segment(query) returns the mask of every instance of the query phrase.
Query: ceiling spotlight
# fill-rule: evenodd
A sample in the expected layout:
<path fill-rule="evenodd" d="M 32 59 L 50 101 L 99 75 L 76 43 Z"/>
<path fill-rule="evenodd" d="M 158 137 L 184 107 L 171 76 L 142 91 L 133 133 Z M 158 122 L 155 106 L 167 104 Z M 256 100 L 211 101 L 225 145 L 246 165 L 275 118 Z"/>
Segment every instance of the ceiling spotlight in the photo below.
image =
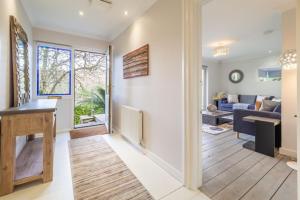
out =
<path fill-rule="evenodd" d="M 214 57 L 225 56 L 229 54 L 229 48 L 224 46 L 220 46 L 215 48 L 214 49 Z"/>
<path fill-rule="evenodd" d="M 84 16 L 84 12 L 83 11 L 79 11 L 78 13 L 80 16 Z"/>
<path fill-rule="evenodd" d="M 124 15 L 127 16 L 128 16 L 128 11 L 124 11 Z"/>
<path fill-rule="evenodd" d="M 272 54 L 272 50 L 269 50 L 268 53 L 271 54 Z"/>

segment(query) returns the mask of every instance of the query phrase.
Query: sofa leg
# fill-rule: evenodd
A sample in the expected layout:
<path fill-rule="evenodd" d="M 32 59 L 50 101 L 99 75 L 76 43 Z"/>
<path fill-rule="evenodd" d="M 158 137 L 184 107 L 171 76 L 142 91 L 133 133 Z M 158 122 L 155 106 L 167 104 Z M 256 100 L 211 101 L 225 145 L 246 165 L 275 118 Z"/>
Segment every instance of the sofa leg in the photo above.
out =
<path fill-rule="evenodd" d="M 240 133 L 238 132 L 236 132 L 236 135 L 237 139 L 240 139 Z"/>

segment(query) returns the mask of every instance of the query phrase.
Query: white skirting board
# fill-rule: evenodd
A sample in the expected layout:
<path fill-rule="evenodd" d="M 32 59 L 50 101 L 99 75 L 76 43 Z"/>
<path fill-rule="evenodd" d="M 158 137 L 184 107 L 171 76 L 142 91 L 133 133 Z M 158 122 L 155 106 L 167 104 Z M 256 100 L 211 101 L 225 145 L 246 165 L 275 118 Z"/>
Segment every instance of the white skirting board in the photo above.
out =
<path fill-rule="evenodd" d="M 149 150 L 142 147 L 137 148 L 137 146 L 131 143 L 134 148 L 143 153 L 150 159 L 174 178 L 179 181 L 183 183 L 183 176 L 182 172 L 181 172 L 159 157 L 159 156 Z M 113 127 L 113 134 L 117 134 L 121 135 L 123 134 L 120 134 L 120 129 L 115 127 L 114 129 Z"/>
<path fill-rule="evenodd" d="M 56 134 L 64 133 L 67 133 L 71 131 L 71 129 L 60 129 L 62 130 L 58 130 L 57 129 Z"/>
<path fill-rule="evenodd" d="M 279 149 L 279 153 L 283 155 L 289 156 L 293 158 L 297 158 L 297 154 L 296 150 L 289 149 L 282 147 L 280 148 Z"/>
<path fill-rule="evenodd" d="M 145 155 L 149 158 L 173 177 L 182 183 L 183 183 L 183 174 L 178 170 L 162 159 L 158 156 L 152 152 L 148 150 L 145 150 Z"/>

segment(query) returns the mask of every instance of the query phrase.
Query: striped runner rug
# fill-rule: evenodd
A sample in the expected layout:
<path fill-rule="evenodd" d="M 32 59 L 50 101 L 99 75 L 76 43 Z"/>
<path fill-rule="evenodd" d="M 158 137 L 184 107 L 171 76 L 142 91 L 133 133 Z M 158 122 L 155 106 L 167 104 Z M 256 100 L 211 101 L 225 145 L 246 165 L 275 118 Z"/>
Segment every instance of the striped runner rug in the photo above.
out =
<path fill-rule="evenodd" d="M 69 142 L 70 156 L 74 193 L 75 200 L 152 200 L 153 198 L 145 188 L 128 168 L 126 165 L 112 149 L 102 136 L 94 136 L 90 137 L 70 140 Z"/>

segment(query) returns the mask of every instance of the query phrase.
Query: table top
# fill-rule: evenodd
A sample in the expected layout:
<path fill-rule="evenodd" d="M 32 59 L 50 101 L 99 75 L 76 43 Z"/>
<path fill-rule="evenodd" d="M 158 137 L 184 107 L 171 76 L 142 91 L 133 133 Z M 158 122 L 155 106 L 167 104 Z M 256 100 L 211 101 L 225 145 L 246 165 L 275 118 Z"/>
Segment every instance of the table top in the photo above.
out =
<path fill-rule="evenodd" d="M 218 110 L 215 112 L 210 112 L 206 110 L 207 111 L 202 111 L 202 115 L 207 115 L 217 117 L 219 117 L 231 115 L 234 113 L 230 112 L 222 111 Z"/>
<path fill-rule="evenodd" d="M 34 100 L 19 107 L 15 107 L 0 111 L 0 116 L 8 115 L 21 114 L 33 113 L 48 112 L 55 112 L 56 109 L 57 99 L 40 99 L 38 100 Z"/>
<path fill-rule="evenodd" d="M 278 125 L 282 122 L 281 121 L 280 119 L 269 118 L 265 117 L 251 116 L 250 116 L 243 117 L 243 120 L 246 121 L 255 123 L 253 122 L 258 121 L 273 123 L 275 127 L 276 126 Z"/>

